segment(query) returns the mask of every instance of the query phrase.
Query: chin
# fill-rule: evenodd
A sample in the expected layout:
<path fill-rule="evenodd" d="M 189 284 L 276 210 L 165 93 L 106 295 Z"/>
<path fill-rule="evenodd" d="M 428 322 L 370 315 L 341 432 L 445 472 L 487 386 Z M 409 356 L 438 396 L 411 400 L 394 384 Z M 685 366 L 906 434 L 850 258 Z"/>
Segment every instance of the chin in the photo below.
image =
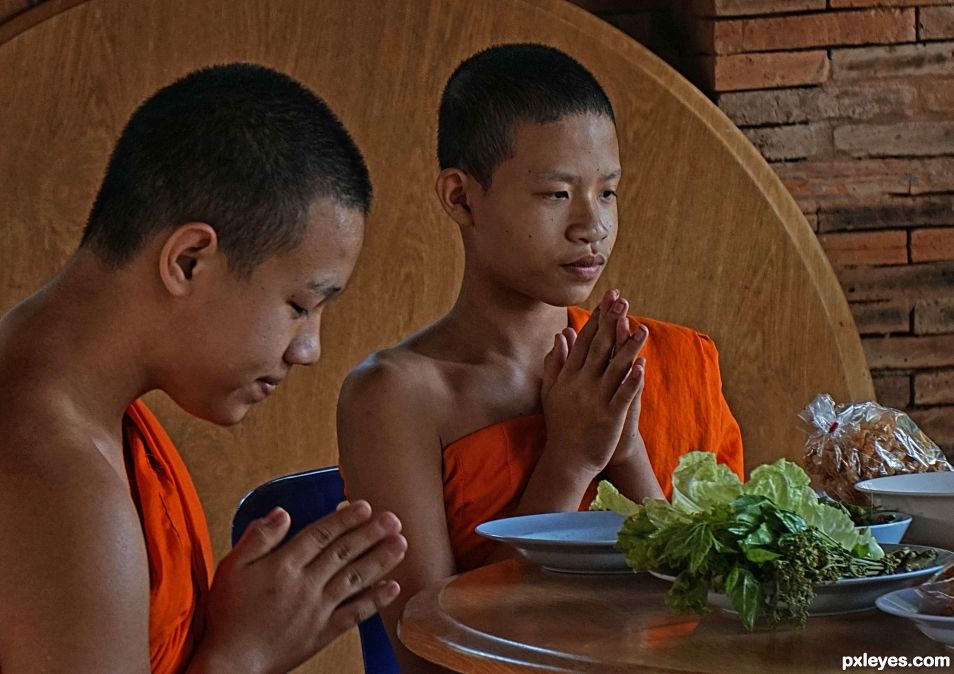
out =
<path fill-rule="evenodd" d="M 237 424 L 243 420 L 247 415 L 251 406 L 247 404 L 240 404 L 236 403 L 226 404 L 222 404 L 215 406 L 205 406 L 194 404 L 187 404 L 179 403 L 182 408 L 191 415 L 217 425 L 222 426 L 231 426 Z"/>
<path fill-rule="evenodd" d="M 587 286 L 565 287 L 562 288 L 554 287 L 549 288 L 540 298 L 543 302 L 552 306 L 562 307 L 575 306 L 580 306 L 585 303 L 592 293 L 593 285 Z"/>

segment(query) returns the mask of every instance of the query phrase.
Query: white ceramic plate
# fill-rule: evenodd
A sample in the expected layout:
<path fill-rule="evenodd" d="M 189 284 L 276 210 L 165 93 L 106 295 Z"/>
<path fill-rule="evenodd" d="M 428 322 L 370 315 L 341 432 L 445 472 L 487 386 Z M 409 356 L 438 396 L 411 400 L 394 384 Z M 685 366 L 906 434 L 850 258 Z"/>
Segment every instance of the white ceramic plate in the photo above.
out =
<path fill-rule="evenodd" d="M 541 514 L 515 517 L 491 521 L 477 526 L 476 532 L 485 537 L 512 545 L 530 561 L 553 571 L 572 573 L 632 573 L 625 563 L 623 554 L 615 549 L 617 533 L 625 518 L 621 515 L 607 511 L 583 511 L 579 512 Z"/>
<path fill-rule="evenodd" d="M 954 559 L 954 553 L 938 548 L 933 548 L 937 554 L 936 562 L 920 570 L 881 576 L 843 579 L 819 584 L 815 586 L 816 596 L 809 609 L 809 614 L 815 616 L 844 614 L 870 610 L 874 607 L 878 597 L 888 592 L 909 586 L 939 570 L 944 564 Z M 709 604 L 731 612 L 735 612 L 727 595 L 709 592 L 708 598 Z M 886 544 L 882 546 L 886 551 L 901 547 L 907 547 L 918 552 L 929 548 L 927 546 Z M 674 576 L 651 572 L 655 576 L 671 582 L 675 580 Z"/>
<path fill-rule="evenodd" d="M 920 597 L 916 588 L 905 588 L 887 593 L 876 600 L 877 607 L 887 613 L 914 621 L 919 630 L 927 636 L 948 646 L 954 646 L 954 616 L 943 616 L 920 613 L 919 608 Z"/>

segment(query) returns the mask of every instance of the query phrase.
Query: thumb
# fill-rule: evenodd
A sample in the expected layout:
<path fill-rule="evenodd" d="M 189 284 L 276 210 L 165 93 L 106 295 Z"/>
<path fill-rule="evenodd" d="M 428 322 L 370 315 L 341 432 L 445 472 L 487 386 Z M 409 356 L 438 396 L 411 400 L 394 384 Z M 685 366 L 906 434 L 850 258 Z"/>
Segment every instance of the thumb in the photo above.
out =
<path fill-rule="evenodd" d="M 290 517 L 284 509 L 276 507 L 263 518 L 256 520 L 249 525 L 238 542 L 228 556 L 232 558 L 234 562 L 241 564 L 249 564 L 264 556 L 273 550 L 282 542 L 290 527 L 291 522 Z"/>

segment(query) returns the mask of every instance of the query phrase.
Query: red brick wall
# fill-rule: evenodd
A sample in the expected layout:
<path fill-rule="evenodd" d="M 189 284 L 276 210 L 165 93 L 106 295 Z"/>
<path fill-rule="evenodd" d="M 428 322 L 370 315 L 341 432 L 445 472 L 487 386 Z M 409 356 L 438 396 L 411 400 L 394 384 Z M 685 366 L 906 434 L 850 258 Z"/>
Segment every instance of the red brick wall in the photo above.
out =
<path fill-rule="evenodd" d="M 803 210 L 835 268 L 854 313 L 881 403 L 907 410 L 937 442 L 954 451 L 954 0 L 676 0 L 668 3 L 643 0 L 575 0 L 646 44 L 703 89 L 751 140 L 777 172 Z"/>

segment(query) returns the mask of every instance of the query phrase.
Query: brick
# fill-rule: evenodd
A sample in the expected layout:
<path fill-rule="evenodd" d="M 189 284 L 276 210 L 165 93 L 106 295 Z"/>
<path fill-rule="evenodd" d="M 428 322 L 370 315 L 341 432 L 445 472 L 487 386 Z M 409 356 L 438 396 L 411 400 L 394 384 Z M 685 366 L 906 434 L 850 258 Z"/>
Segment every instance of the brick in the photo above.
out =
<path fill-rule="evenodd" d="M 909 375 L 903 374 L 886 374 L 874 373 L 873 381 L 877 401 L 884 406 L 896 409 L 904 409 L 911 403 L 911 379 Z"/>
<path fill-rule="evenodd" d="M 877 82 L 860 84 L 838 85 L 826 84 L 821 87 L 737 92 L 724 93 L 718 97 L 718 105 L 739 127 L 772 124 L 788 124 L 826 120 L 849 120 L 866 121 L 879 118 L 890 118 L 907 117 L 912 114 L 918 92 L 915 87 L 899 82 Z"/>
<path fill-rule="evenodd" d="M 914 333 L 925 335 L 954 333 L 954 297 L 928 300 L 927 299 L 916 301 L 914 309 Z"/>
<path fill-rule="evenodd" d="M 897 202 L 905 206 L 904 211 L 921 210 L 921 218 L 928 209 L 935 212 L 931 223 L 938 215 L 943 221 L 945 210 L 950 203 L 948 194 L 936 195 L 931 193 L 954 193 L 954 158 L 916 158 L 894 159 L 877 158 L 873 159 L 821 159 L 810 161 L 773 163 L 772 167 L 795 198 L 812 199 L 824 208 L 842 205 L 849 207 Z M 925 200 L 897 200 L 905 195 L 926 196 Z"/>
<path fill-rule="evenodd" d="M 771 166 L 791 194 L 797 198 L 812 197 L 829 205 L 845 204 L 850 205 L 866 202 L 881 202 L 886 194 L 905 194 L 910 191 L 912 170 L 916 168 L 912 161 L 876 159 L 870 160 L 840 160 L 809 161 L 776 163 Z"/>
<path fill-rule="evenodd" d="M 835 127 L 833 136 L 835 148 L 857 157 L 920 156 L 941 155 L 954 153 L 954 121 L 934 121 L 930 122 L 905 122 L 893 124 L 852 124 Z"/>
<path fill-rule="evenodd" d="M 885 369 L 922 369 L 954 366 L 954 335 L 937 335 L 935 336 L 909 336 L 874 338 L 863 337 L 862 341 L 868 364 L 872 370 Z"/>
<path fill-rule="evenodd" d="M 954 228 L 936 228 L 932 229 L 916 229 L 911 232 L 911 241 L 910 246 L 912 262 L 923 262 L 943 260 L 954 260 Z"/>
<path fill-rule="evenodd" d="M 912 308 L 910 301 L 898 300 L 891 300 L 887 301 L 865 302 L 852 302 L 850 306 L 856 325 L 859 334 L 880 334 L 885 335 L 891 333 L 910 332 Z"/>
<path fill-rule="evenodd" d="M 810 48 L 814 47 L 913 42 L 916 38 L 916 18 L 914 9 L 875 9 L 877 10 L 831 12 L 768 18 L 752 18 L 741 20 L 718 20 L 708 22 L 707 30 L 713 35 L 707 45 L 709 53 L 728 54 Z"/>
<path fill-rule="evenodd" d="M 818 238 L 832 265 L 836 267 L 859 265 L 905 264 L 908 260 L 907 231 L 867 231 L 861 232 L 822 234 Z"/>
<path fill-rule="evenodd" d="M 845 231 L 923 226 L 937 226 L 954 225 L 954 194 L 931 194 L 910 197 L 902 196 L 895 197 L 889 196 L 880 200 L 858 200 L 853 202 L 845 201 L 833 206 L 820 201 L 818 211 L 819 231 Z"/>
<path fill-rule="evenodd" d="M 914 379 L 914 402 L 919 405 L 930 405 L 954 403 L 954 370 L 941 370 L 936 372 L 916 373 Z"/>
<path fill-rule="evenodd" d="M 831 74 L 833 81 L 846 80 L 869 79 L 891 77 L 946 76 L 954 75 L 954 42 L 938 42 L 937 43 L 838 49 L 833 49 L 831 56 Z"/>
<path fill-rule="evenodd" d="M 836 273 L 849 301 L 866 301 L 904 299 L 920 300 L 950 298 L 954 292 L 954 262 L 941 262 L 879 267 L 850 267 L 837 269 Z M 915 323 L 917 326 L 917 309 L 915 315 Z"/>
<path fill-rule="evenodd" d="M 933 77 L 929 78 L 922 78 L 916 81 L 918 104 L 922 110 L 930 112 L 939 112 L 948 117 L 954 108 L 954 78 L 950 77 L 946 78 Z"/>
<path fill-rule="evenodd" d="M 944 450 L 949 459 L 953 456 L 950 449 L 954 448 L 954 406 L 939 406 L 922 410 L 910 411 L 908 413 L 918 426 L 925 433 Z"/>
<path fill-rule="evenodd" d="M 830 0 L 830 8 L 857 8 L 880 7 L 907 7 L 948 4 L 952 0 Z"/>
<path fill-rule="evenodd" d="M 743 129 L 744 133 L 766 159 L 770 161 L 785 160 L 813 157 L 822 154 L 831 154 L 831 137 L 830 130 L 826 125 L 816 124 L 801 124 L 772 127 Z"/>
<path fill-rule="evenodd" d="M 699 16 L 738 16 L 745 15 L 749 16 L 793 12 L 808 10 L 824 10 L 827 5 L 827 0 L 691 0 L 690 8 L 693 13 Z"/>
<path fill-rule="evenodd" d="M 917 31 L 919 40 L 936 40 L 954 37 L 954 7 L 924 7 L 919 10 Z"/>
<path fill-rule="evenodd" d="M 949 192 L 954 191 L 954 159 L 944 158 L 918 160 L 912 163 L 911 178 L 911 195 L 927 194 L 937 192 Z"/>
<path fill-rule="evenodd" d="M 826 81 L 829 77 L 830 65 L 827 50 L 710 56 L 703 57 L 703 69 L 702 76 L 704 84 L 712 91 L 718 92 L 778 88 L 815 84 Z"/>

